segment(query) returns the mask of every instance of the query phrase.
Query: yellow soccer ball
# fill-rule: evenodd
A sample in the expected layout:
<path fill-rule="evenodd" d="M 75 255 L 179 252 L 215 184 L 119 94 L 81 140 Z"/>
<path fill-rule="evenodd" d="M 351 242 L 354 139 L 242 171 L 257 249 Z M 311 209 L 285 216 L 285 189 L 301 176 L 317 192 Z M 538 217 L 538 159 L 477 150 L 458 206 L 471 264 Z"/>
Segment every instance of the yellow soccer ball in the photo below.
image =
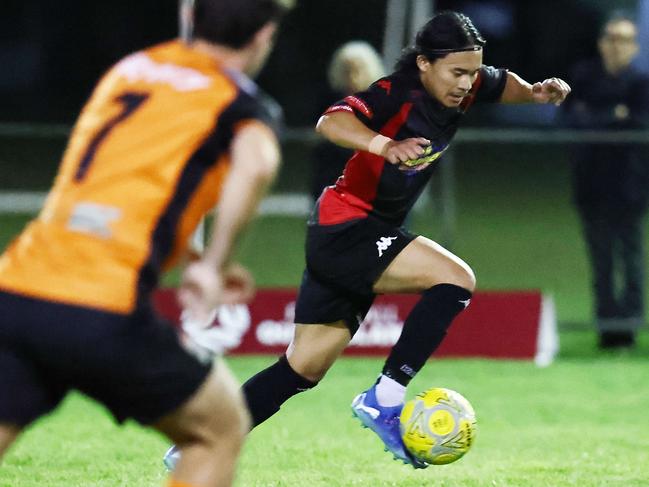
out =
<path fill-rule="evenodd" d="M 400 429 L 404 445 L 415 458 L 428 464 L 439 465 L 451 463 L 462 457 L 471 447 L 475 441 L 476 429 L 476 417 L 472 406 L 462 395 L 452 390 L 441 388 L 433 388 L 419 394 L 405 404 L 400 417 Z"/>

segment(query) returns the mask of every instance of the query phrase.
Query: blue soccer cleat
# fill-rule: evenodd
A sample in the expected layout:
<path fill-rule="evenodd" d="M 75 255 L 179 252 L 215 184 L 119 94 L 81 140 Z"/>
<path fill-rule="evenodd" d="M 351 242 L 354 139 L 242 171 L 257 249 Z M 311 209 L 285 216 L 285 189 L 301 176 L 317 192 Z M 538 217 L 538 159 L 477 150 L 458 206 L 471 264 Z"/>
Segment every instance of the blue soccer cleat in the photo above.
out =
<path fill-rule="evenodd" d="M 181 452 L 175 444 L 168 449 L 163 458 L 163 462 L 166 468 L 169 472 L 173 472 L 175 469 L 177 464 L 180 459 Z"/>
<path fill-rule="evenodd" d="M 395 460 L 400 460 L 416 469 L 422 469 L 428 467 L 428 464 L 420 461 L 411 456 L 405 448 L 400 434 L 399 421 L 400 415 L 403 405 L 388 407 L 379 406 L 375 393 L 375 385 L 366 391 L 358 395 L 353 401 L 351 407 L 354 416 L 360 420 L 364 428 L 368 428 L 378 435 L 385 445 L 385 451 L 390 451 L 393 455 Z"/>

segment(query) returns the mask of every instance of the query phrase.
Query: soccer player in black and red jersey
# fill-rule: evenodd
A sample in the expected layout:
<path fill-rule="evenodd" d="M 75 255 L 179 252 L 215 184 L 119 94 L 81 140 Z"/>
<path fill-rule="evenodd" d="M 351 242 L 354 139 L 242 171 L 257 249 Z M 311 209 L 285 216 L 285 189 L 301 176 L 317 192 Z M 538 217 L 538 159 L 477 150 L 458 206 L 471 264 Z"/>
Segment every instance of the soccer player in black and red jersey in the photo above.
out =
<path fill-rule="evenodd" d="M 475 286 L 474 272 L 464 261 L 428 238 L 411 234 L 400 226 L 434 171 L 438 157 L 447 149 L 467 110 L 473 103 L 488 102 L 515 103 L 561 103 L 570 91 L 568 84 L 554 77 L 531 85 L 512 72 L 483 65 L 483 47 L 485 42 L 468 17 L 456 12 L 442 12 L 431 18 L 417 34 L 415 46 L 402 56 L 394 73 L 373 83 L 367 90 L 341 100 L 326 111 L 317 124 L 318 133 L 338 145 L 356 150 L 336 184 L 325 189 L 317 202 L 309 222 L 306 246 L 307 264 L 296 305 L 294 337 L 284 357 L 244 383 L 244 391 L 255 424 L 259 424 L 278 411 L 282 403 L 295 394 L 315 386 L 348 344 L 378 293 L 419 293 L 421 297 L 406 319 L 400 338 L 393 348 L 376 383 L 352 401 L 353 413 L 379 436 L 395 456 L 416 467 L 426 467 L 409 456 L 400 439 L 398 422 L 408 384 L 442 341 L 453 319 L 468 306 Z"/>
<path fill-rule="evenodd" d="M 394 73 L 373 83 L 367 90 L 345 98 L 328 109 L 318 121 L 317 131 L 333 143 L 356 150 L 336 184 L 323 190 L 308 224 L 305 270 L 296 306 L 294 338 L 282 358 L 244 383 L 244 392 L 255 425 L 267 420 L 291 395 L 315 387 L 350 341 L 378 293 L 418 293 L 422 297 L 406 318 L 402 333 L 388 357 L 376 383 L 352 401 L 354 414 L 380 437 L 394 456 L 418 468 L 427 466 L 412 458 L 403 447 L 398 424 L 407 386 L 442 341 L 453 319 L 468 306 L 476 283 L 474 273 L 464 261 L 428 238 L 411 234 L 400 226 L 432 174 L 437 160 L 448 147 L 467 110 L 473 103 L 490 102 L 513 103 L 562 103 L 571 88 L 557 77 L 531 84 L 511 72 L 482 64 L 484 40 L 467 16 L 454 12 L 441 12 L 428 21 L 417 34 L 415 46 L 403 54 Z"/>

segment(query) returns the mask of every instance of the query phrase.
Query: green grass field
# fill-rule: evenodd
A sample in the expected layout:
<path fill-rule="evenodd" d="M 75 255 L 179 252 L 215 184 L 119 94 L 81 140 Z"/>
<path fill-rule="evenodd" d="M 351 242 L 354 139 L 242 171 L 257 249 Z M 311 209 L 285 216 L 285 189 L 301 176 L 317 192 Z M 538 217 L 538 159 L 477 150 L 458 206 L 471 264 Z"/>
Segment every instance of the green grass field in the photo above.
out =
<path fill-rule="evenodd" d="M 479 289 L 540 289 L 555 296 L 560 324 L 561 352 L 555 364 L 542 370 L 527 362 L 475 360 L 432 360 L 412 384 L 409 395 L 434 385 L 460 390 L 473 404 L 478 416 L 479 431 L 474 449 L 456 464 L 416 471 L 395 462 L 382 451 L 380 441 L 350 418 L 349 401 L 372 382 L 382 365 L 379 359 L 342 359 L 318 388 L 291 400 L 278 415 L 251 433 L 241 459 L 238 486 L 582 486 L 649 486 L 649 433 L 647 384 L 649 335 L 642 333 L 637 349 L 626 353 L 598 353 L 590 320 L 591 299 L 588 266 L 578 223 L 569 201 L 567 170 L 559 161 L 542 158 L 517 161 L 515 152 L 504 158 L 492 153 L 489 167 L 475 161 L 457 166 L 458 222 L 451 248 L 476 270 Z M 102 408 L 75 394 L 55 413 L 33 425 L 9 453 L 0 471 L 0 486 L 160 486 L 164 477 L 161 458 L 168 444 L 157 435 L 132 424 L 117 428 Z M 257 221 L 242 243 L 239 258 L 253 270 L 261 286 L 296 286 L 302 272 L 304 224 L 300 218 L 269 217 Z M 229 364 L 242 381 L 272 361 L 272 357 L 230 358 Z M 417 213 L 411 221 L 412 229 L 436 239 L 441 227 L 430 210 Z M 0 249 L 26 222 L 26 216 L 1 216 L 0 221 Z M 174 274 L 165 281 L 174 283 Z"/>
<path fill-rule="evenodd" d="M 598 356 L 580 351 L 569 352 L 550 368 L 539 369 L 529 363 L 479 360 L 432 360 L 410 386 L 410 394 L 436 384 L 458 389 L 474 404 L 478 417 L 478 436 L 473 450 L 457 463 L 415 471 L 391 459 L 371 432 L 361 429 L 349 413 L 349 400 L 372 381 L 381 365 L 380 359 L 342 359 L 318 388 L 291 400 L 279 414 L 252 432 L 242 455 L 237 485 L 242 486 L 530 486 L 646 486 L 649 475 L 649 422 L 645 421 L 649 400 L 646 395 L 647 343 L 643 342 L 638 350 L 630 354 Z M 0 486 L 161 486 L 163 475 L 161 456 L 168 444 L 159 437 L 132 424 L 120 429 L 109 420 L 102 408 L 75 394 L 53 415 L 38 422 L 17 443 L 0 470 Z M 229 359 L 229 363 L 241 380 L 274 360 L 269 357 Z M 570 341 L 580 333 L 570 332 Z"/>

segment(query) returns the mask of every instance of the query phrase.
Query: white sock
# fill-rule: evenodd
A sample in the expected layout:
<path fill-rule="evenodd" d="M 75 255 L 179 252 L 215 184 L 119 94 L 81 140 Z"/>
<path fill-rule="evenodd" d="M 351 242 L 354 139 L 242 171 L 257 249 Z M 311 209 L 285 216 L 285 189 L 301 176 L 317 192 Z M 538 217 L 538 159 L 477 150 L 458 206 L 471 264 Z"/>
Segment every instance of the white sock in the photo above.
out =
<path fill-rule="evenodd" d="M 377 401 L 380 406 L 389 407 L 396 406 L 403 403 L 405 398 L 406 387 L 391 378 L 382 374 L 376 386 L 376 395 Z"/>

